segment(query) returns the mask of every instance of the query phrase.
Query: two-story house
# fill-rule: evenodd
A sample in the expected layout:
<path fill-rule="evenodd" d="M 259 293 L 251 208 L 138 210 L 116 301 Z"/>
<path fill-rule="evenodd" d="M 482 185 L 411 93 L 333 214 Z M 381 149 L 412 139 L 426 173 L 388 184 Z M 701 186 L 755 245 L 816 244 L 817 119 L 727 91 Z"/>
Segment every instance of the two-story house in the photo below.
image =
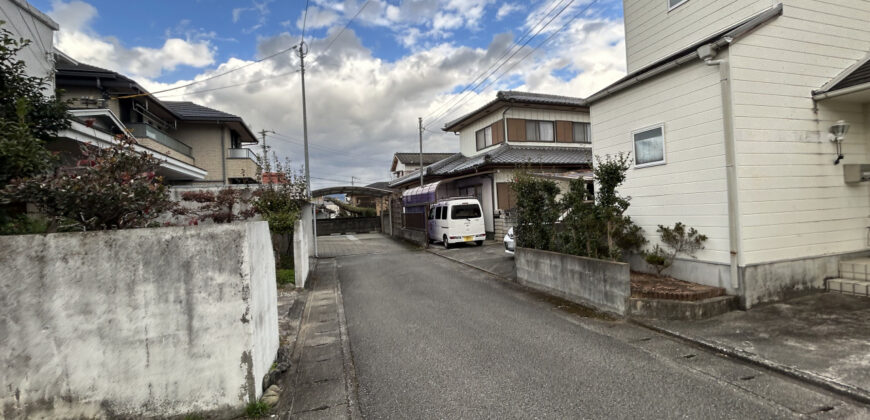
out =
<path fill-rule="evenodd" d="M 161 101 L 152 96 L 141 85 L 119 73 L 78 62 L 58 55 L 55 79 L 62 98 L 70 103 L 71 127 L 58 134 L 60 138 L 47 146 L 68 156 L 75 156 L 81 143 L 106 144 L 113 142 L 118 134 L 129 134 L 136 138 L 137 147 L 152 154 L 162 161 L 161 174 L 168 183 L 182 184 L 212 185 L 257 183 L 259 168 L 256 155 L 243 145 L 258 143 L 255 135 L 240 117 L 189 102 Z"/>
<path fill-rule="evenodd" d="M 868 74 L 870 3 L 862 1 L 762 0 L 624 0 L 625 31 L 628 75 L 588 98 L 592 120 L 593 150 L 596 156 L 631 151 L 634 160 L 622 192 L 632 197 L 629 213 L 655 244 L 657 226 L 684 222 L 710 237 L 696 259 L 679 259 L 672 269 L 674 277 L 724 288 L 740 297 L 743 307 L 826 286 L 824 280 L 839 277 L 838 262 L 869 253 L 870 184 L 864 181 L 870 167 L 851 165 L 870 163 L 870 78 Z M 640 271 L 646 266 L 638 259 L 631 264 Z M 852 125 L 844 137 L 845 124 Z"/>
<path fill-rule="evenodd" d="M 421 162 L 420 153 L 408 153 L 396 152 L 393 158 L 390 171 L 391 175 L 391 179 L 399 178 L 419 169 L 422 166 L 426 166 L 447 158 L 453 155 L 453 153 L 423 153 Z"/>
<path fill-rule="evenodd" d="M 505 228 L 504 216 L 515 204 L 511 184 L 517 171 L 526 168 L 539 175 L 554 178 L 564 189 L 571 178 L 588 177 L 591 166 L 591 138 L 589 114 L 585 99 L 571 97 L 511 91 L 500 91 L 495 99 L 481 107 L 445 125 L 442 130 L 460 134 L 460 152 L 422 169 L 426 185 L 420 187 L 418 170 L 390 182 L 390 187 L 401 189 L 406 197 L 425 197 L 474 196 L 480 200 L 484 215 L 487 234 L 491 237 L 501 237 Z M 418 206 L 409 211 L 423 211 Z"/>

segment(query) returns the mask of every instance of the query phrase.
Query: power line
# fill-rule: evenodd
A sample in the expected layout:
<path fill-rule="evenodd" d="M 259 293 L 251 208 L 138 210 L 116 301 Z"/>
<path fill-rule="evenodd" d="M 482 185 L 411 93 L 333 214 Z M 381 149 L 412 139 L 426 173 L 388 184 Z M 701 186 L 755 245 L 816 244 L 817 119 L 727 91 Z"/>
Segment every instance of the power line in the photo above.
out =
<path fill-rule="evenodd" d="M 522 62 L 541 47 L 548 42 L 571 24 L 575 20 L 600 0 L 592 0 L 590 3 L 569 18 L 566 22 L 543 41 L 536 46 L 494 79 L 481 89 L 485 89 L 490 86 L 508 73 L 520 63 Z M 440 119 L 447 115 L 446 113 L 438 118 Z M 456 106 L 462 106 L 466 101 Z"/>
<path fill-rule="evenodd" d="M 121 96 L 114 99 L 124 99 L 144 96 L 155 95 L 188 87 L 208 81 L 234 72 L 260 63 L 290 51 L 295 47 L 290 47 L 282 50 L 262 58 L 235 68 L 198 80 L 182 85 L 149 93 Z M 250 83 L 262 80 L 267 78 L 263 78 L 263 79 L 252 81 Z M 224 88 L 235 87 L 236 85 L 232 86 L 227 86 Z"/>
<path fill-rule="evenodd" d="M 503 66 L 506 64 L 538 35 L 545 29 L 569 7 L 577 0 L 571 0 L 566 4 L 542 26 L 506 59 L 499 64 L 494 70 L 481 80 L 464 95 L 461 96 L 459 101 L 454 103 L 454 105 L 444 111 L 435 118 L 431 120 L 427 127 L 440 120 L 451 113 L 458 107 L 465 104 L 471 98 L 470 93 L 474 92 Z M 504 72 L 489 83 L 482 89 L 484 89 L 505 75 L 508 72 Z M 528 54 L 514 63 L 509 69 L 513 68 L 527 56 Z M 532 51 L 537 50 L 543 43 L 535 47 Z M 598 0 L 594 0 L 590 5 L 595 3 Z M 554 34 L 560 31 L 558 29 Z M 560 1 L 560 4 L 564 1 Z"/>
<path fill-rule="evenodd" d="M 306 0 L 305 10 L 304 13 L 303 22 L 300 40 L 300 43 L 304 42 L 305 30 L 306 29 L 307 17 L 309 6 L 309 0 Z"/>
<path fill-rule="evenodd" d="M 309 66 L 309 70 L 318 62 L 319 58 L 326 55 L 326 54 L 335 42 L 343 33 L 349 26 L 351 22 L 352 22 L 357 18 L 370 2 L 372 0 L 366 0 L 363 4 L 354 15 L 332 39 L 328 44 L 322 53 L 318 54 Z"/>
<path fill-rule="evenodd" d="M 520 49 L 528 43 L 533 37 L 528 38 L 522 46 L 520 45 L 532 31 L 536 28 L 554 11 L 566 0 L 559 0 L 558 3 L 554 1 L 551 7 L 544 16 L 541 17 L 535 25 L 530 26 L 526 32 L 518 39 L 506 48 L 499 58 L 493 61 L 491 65 L 470 82 L 466 84 L 464 88 L 455 95 L 461 95 L 467 91 L 482 77 L 488 73 L 506 56 L 516 47 Z M 446 106 L 450 105 L 451 101 L 448 101 L 444 104 L 443 104 L 423 117 L 427 122 L 429 117 L 438 113 Z M 456 100 L 461 96 L 455 96 Z"/>
<path fill-rule="evenodd" d="M 212 88 L 195 91 L 176 94 L 170 95 L 163 95 L 162 98 L 166 98 L 183 96 L 210 92 L 237 87 L 243 86 L 260 82 L 296 74 L 300 72 L 300 70 L 293 70 L 293 71 L 265 77 L 253 80 L 250 80 L 245 82 L 241 82 L 229 85 Z"/>

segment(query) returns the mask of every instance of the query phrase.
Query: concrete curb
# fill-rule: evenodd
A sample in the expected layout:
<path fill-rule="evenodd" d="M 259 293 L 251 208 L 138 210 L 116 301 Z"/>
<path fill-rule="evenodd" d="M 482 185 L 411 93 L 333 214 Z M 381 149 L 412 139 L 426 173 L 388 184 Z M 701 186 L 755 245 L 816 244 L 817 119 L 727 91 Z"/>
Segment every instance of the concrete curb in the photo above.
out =
<path fill-rule="evenodd" d="M 347 402 L 347 413 L 349 418 L 353 420 L 363 419 L 359 408 L 358 393 L 358 385 L 350 342 L 347 330 L 347 323 L 344 310 L 343 297 L 341 290 L 340 280 L 338 278 L 337 263 L 334 268 L 334 274 L 336 278 L 336 295 L 338 310 L 338 316 L 340 333 L 340 337 L 342 345 L 343 363 L 345 372 L 345 386 Z"/>
<path fill-rule="evenodd" d="M 647 323 L 642 320 L 631 318 L 626 318 L 631 322 L 637 325 L 651 330 L 701 347 L 769 370 L 792 378 L 827 390 L 844 397 L 863 404 L 870 404 L 870 392 L 832 380 L 828 378 L 769 360 L 755 354 L 730 347 L 714 342 L 690 336 Z"/>

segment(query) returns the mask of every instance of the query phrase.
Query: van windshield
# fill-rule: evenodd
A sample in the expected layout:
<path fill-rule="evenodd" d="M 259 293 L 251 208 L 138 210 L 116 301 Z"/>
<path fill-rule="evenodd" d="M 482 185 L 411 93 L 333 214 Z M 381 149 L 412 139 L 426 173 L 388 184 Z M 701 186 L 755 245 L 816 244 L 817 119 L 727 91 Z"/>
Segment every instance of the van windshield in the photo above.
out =
<path fill-rule="evenodd" d="M 460 219 L 477 218 L 481 217 L 481 211 L 479 205 L 475 204 L 470 204 L 466 205 L 453 205 L 451 212 L 451 219 Z"/>

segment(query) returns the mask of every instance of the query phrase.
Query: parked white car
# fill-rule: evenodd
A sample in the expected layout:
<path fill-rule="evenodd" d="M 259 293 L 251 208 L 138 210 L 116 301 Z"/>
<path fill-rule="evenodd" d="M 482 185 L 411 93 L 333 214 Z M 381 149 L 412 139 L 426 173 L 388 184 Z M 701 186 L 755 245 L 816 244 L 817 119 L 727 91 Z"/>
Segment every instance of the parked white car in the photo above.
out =
<path fill-rule="evenodd" d="M 483 215 L 479 201 L 475 198 L 468 198 L 450 198 L 439 201 L 431 207 L 428 219 L 428 231 L 430 240 L 442 242 L 445 248 L 449 248 L 454 243 L 474 242 L 478 245 L 483 245 L 486 235 Z"/>
<path fill-rule="evenodd" d="M 503 240 L 506 253 L 513 255 L 515 252 L 516 243 L 515 239 L 514 230 L 512 226 L 508 231 Z"/>

